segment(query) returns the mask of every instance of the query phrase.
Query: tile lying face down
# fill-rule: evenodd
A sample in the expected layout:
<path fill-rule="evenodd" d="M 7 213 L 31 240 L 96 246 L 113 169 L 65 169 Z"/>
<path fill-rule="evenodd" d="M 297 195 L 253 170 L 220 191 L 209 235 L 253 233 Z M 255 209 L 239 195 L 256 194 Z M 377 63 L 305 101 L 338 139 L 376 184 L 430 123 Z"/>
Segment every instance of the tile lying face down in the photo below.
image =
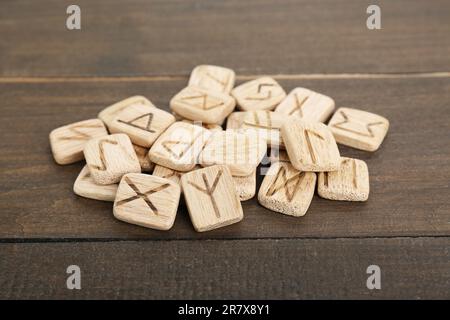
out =
<path fill-rule="evenodd" d="M 329 128 L 323 123 L 306 121 L 300 119 L 290 118 L 283 125 L 281 129 L 281 134 L 291 163 L 297 170 L 306 171 L 335 171 L 339 169 L 340 163 L 340 154 L 335 140 Z"/>
<path fill-rule="evenodd" d="M 369 174 L 367 164 L 361 160 L 350 158 L 342 157 L 339 171 L 329 172 L 320 172 L 318 179 L 318 194 L 323 198 L 333 200 L 358 201 L 366 201 L 369 196 L 369 192 L 370 188 L 369 183 Z"/>
<path fill-rule="evenodd" d="M 114 202 L 118 186 L 117 184 L 102 185 L 96 184 L 91 175 L 87 165 L 83 167 L 75 182 L 73 187 L 74 193 L 78 195 L 86 198 L 104 201 L 109 201 Z"/>
<path fill-rule="evenodd" d="M 172 181 L 163 178 L 145 174 L 130 173 L 123 176 L 118 189 L 114 204 L 113 212 L 115 217 L 120 220 L 145 227 L 160 230 L 168 230 L 173 226 L 177 212 L 180 196 L 180 186 Z"/>
<path fill-rule="evenodd" d="M 57 163 L 62 165 L 69 164 L 80 161 L 84 159 L 83 150 L 87 142 L 91 139 L 106 136 L 108 133 L 102 121 L 98 119 L 89 119 L 64 126 L 53 130 L 49 135 L 50 139 L 51 147 L 54 158 Z"/>
<path fill-rule="evenodd" d="M 262 77 L 242 84 L 232 90 L 232 94 L 236 100 L 240 109 L 246 111 L 269 110 L 273 110 L 286 96 L 286 94 L 282 87 L 273 79 L 269 77 Z"/>
<path fill-rule="evenodd" d="M 132 144 L 128 136 L 124 134 L 114 134 L 90 140 L 86 145 L 84 149 L 84 155 L 92 177 L 95 183 L 105 185 L 119 182 L 123 175 L 127 173 L 141 173 L 141 168 L 140 163 Z"/>
<path fill-rule="evenodd" d="M 366 151 L 376 151 L 383 141 L 389 128 L 389 121 L 385 118 L 372 113 L 360 110 L 348 108 L 339 108 L 330 120 L 328 125 L 338 143 Z"/>
<path fill-rule="evenodd" d="M 191 219 L 196 231 L 203 232 L 222 227 L 239 222 L 243 219 L 243 212 L 241 204 L 235 188 L 232 176 L 227 166 L 220 165 L 213 166 L 193 171 L 182 176 L 181 183 L 184 195 Z"/>
<path fill-rule="evenodd" d="M 271 166 L 265 176 L 261 185 L 258 195 L 258 200 L 261 205 L 271 210 L 288 215 L 297 216 L 302 216 L 306 214 L 312 200 L 314 194 L 316 179 L 316 174 L 313 172 L 306 172 L 297 170 L 289 162 L 274 162 Z"/>

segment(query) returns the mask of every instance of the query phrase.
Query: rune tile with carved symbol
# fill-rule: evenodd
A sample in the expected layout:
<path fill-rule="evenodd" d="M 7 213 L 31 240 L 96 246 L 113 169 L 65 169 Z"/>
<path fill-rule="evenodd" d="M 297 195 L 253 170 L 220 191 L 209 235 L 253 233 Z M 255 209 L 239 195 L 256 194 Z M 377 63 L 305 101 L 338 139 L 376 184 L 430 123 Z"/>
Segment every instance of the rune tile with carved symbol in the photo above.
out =
<path fill-rule="evenodd" d="M 335 171 L 339 169 L 340 161 L 340 154 L 335 140 L 329 128 L 323 123 L 306 121 L 296 118 L 291 118 L 285 122 L 281 128 L 281 133 L 290 161 L 295 168 L 302 171 Z"/>
<path fill-rule="evenodd" d="M 323 122 L 325 122 L 333 112 L 335 106 L 335 102 L 332 98 L 305 88 L 298 87 L 292 90 L 282 102 L 276 107 L 275 112 L 288 116 L 296 116 L 305 120 Z"/>
<path fill-rule="evenodd" d="M 90 119 L 67 125 L 53 130 L 49 135 L 51 147 L 54 158 L 57 163 L 63 165 L 73 163 L 84 159 L 83 150 L 87 142 L 91 139 L 108 135 L 108 133 L 102 121 L 98 119 Z"/>
<path fill-rule="evenodd" d="M 350 158 L 342 157 L 339 171 L 329 172 L 323 172 L 319 173 L 318 182 L 318 194 L 323 198 L 334 200 L 357 201 L 365 201 L 368 199 L 370 187 L 369 186 L 369 174 L 367 165 L 364 161 Z"/>
<path fill-rule="evenodd" d="M 175 122 L 175 117 L 170 113 L 147 104 L 133 104 L 123 108 L 120 112 L 118 112 L 109 126 L 110 132 L 113 133 L 124 133 L 128 135 L 133 143 L 134 144 L 147 148 L 151 147 L 154 142 L 171 124 Z"/>
<path fill-rule="evenodd" d="M 182 176 L 181 183 L 184 195 L 190 216 L 192 222 L 196 231 L 200 232 L 207 231 L 226 226 L 241 221 L 243 217 L 243 212 L 239 197 L 236 191 L 232 176 L 227 166 L 220 165 L 213 166 L 189 172 Z"/>
<path fill-rule="evenodd" d="M 170 106 L 173 111 L 186 119 L 200 121 L 209 124 L 221 124 L 224 120 L 233 110 L 235 106 L 235 100 L 229 95 L 225 93 L 209 90 L 195 86 L 188 86 L 182 90 L 171 99 Z"/>
<path fill-rule="evenodd" d="M 189 171 L 194 168 L 198 161 L 198 156 L 211 134 L 211 132 L 203 127 L 183 122 L 175 122 L 158 138 L 149 151 L 149 156 L 151 161 L 162 166 L 178 171 Z"/>
<path fill-rule="evenodd" d="M 284 148 L 284 144 L 280 133 L 280 129 L 288 117 L 280 113 L 269 111 L 250 111 L 247 112 L 241 127 L 247 131 L 253 130 L 257 133 L 259 137 L 266 140 L 268 146 L 276 147 L 280 147 Z"/>
<path fill-rule="evenodd" d="M 110 130 L 110 126 L 118 114 L 123 110 L 129 107 L 143 105 L 157 108 L 146 98 L 142 96 L 132 96 L 130 97 L 115 103 L 105 108 L 98 114 L 98 118 L 100 118 L 106 125 Z"/>
<path fill-rule="evenodd" d="M 258 200 L 260 204 L 269 209 L 278 212 L 288 215 L 297 216 L 302 216 L 306 214 L 314 194 L 316 179 L 316 174 L 313 172 L 306 172 L 297 170 L 289 162 L 276 162 L 271 165 L 262 182 L 258 195 Z"/>
<path fill-rule="evenodd" d="M 116 194 L 118 186 L 117 184 L 102 185 L 96 184 L 92 177 L 90 173 L 89 166 L 85 165 L 79 174 L 75 182 L 73 187 L 74 193 L 78 195 L 86 198 L 104 201 L 114 201 Z"/>
<path fill-rule="evenodd" d="M 127 173 L 140 173 L 141 171 L 140 163 L 132 144 L 128 136 L 124 134 L 114 134 L 90 140 L 86 145 L 84 151 L 85 158 L 92 177 L 97 184 L 111 184 L 119 182 L 123 175 Z"/>
<path fill-rule="evenodd" d="M 160 230 L 168 230 L 173 226 L 176 215 L 180 197 L 180 186 L 170 180 L 146 174 L 131 173 L 123 176 L 119 185 L 113 208 L 114 216 L 119 220 L 149 228 Z"/>
<path fill-rule="evenodd" d="M 286 96 L 286 94 L 282 87 L 273 79 L 269 77 L 263 77 L 242 84 L 232 90 L 232 94 L 235 98 L 240 109 L 246 111 L 269 110 L 273 110 Z"/>
<path fill-rule="evenodd" d="M 235 80 L 235 72 L 230 69 L 218 66 L 208 65 L 200 65 L 195 67 L 191 73 L 189 81 L 189 86 L 195 86 L 203 88 L 207 90 L 216 91 L 225 93 L 229 94 L 234 86 Z"/>
<path fill-rule="evenodd" d="M 369 151 L 376 151 L 383 141 L 389 128 L 389 121 L 385 118 L 376 114 L 356 109 L 346 108 L 339 108 L 333 116 L 328 124 L 337 142 L 354 148 Z"/>
<path fill-rule="evenodd" d="M 204 148 L 199 157 L 199 161 L 202 166 L 208 166 L 218 164 L 222 164 L 227 165 L 230 171 L 233 176 L 249 176 L 257 167 L 266 153 L 267 148 L 266 141 L 255 132 L 251 132 L 232 130 L 226 130 L 226 131 L 214 133 L 209 141 Z"/>

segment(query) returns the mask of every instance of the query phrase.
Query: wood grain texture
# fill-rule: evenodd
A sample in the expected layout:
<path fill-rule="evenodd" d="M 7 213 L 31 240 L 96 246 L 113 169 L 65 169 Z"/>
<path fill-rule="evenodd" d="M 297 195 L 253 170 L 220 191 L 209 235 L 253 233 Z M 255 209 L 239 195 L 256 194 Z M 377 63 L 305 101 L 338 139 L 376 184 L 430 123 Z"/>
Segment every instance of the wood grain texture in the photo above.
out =
<path fill-rule="evenodd" d="M 328 0 L 318 2 L 314 0 L 267 0 L 233 1 L 183 0 L 161 1 L 131 0 L 124 2 L 119 0 L 77 1 L 82 11 L 82 31 L 67 31 L 65 24 L 67 2 L 55 0 L 38 1 L 1 1 L 0 6 L 0 51 L 2 55 L 0 76 L 68 76 L 167 75 L 181 74 L 187 77 L 194 66 L 205 63 L 228 67 L 240 74 L 354 73 L 377 73 L 450 71 L 448 55 L 450 48 L 450 3 L 446 0 L 427 1 L 351 0 L 340 1 Z M 382 30 L 371 31 L 366 28 L 366 9 L 372 3 L 382 7 Z"/>
<path fill-rule="evenodd" d="M 94 117 L 103 108 L 121 99 L 137 94 L 146 94 L 157 106 L 166 106 L 171 97 L 186 85 L 186 81 L 112 82 L 88 82 L 0 84 L 0 135 L 0 211 L 2 215 L 0 222 L 0 237 L 11 239 L 45 238 L 170 239 L 196 238 L 327 237 L 388 236 L 427 236 L 450 235 L 449 213 L 450 201 L 448 195 L 450 176 L 450 144 L 448 140 L 450 129 L 450 78 L 412 78 L 408 79 L 362 79 L 279 81 L 287 91 L 300 85 L 333 97 L 337 106 L 348 106 L 366 109 L 390 118 L 390 130 L 379 150 L 371 153 L 340 146 L 341 155 L 364 160 L 369 167 L 371 194 L 366 203 L 351 203 L 330 201 L 314 196 L 308 214 L 299 219 L 276 214 L 258 205 L 255 198 L 243 203 L 245 218 L 241 223 L 202 234 L 195 233 L 184 205 L 180 207 L 174 226 L 169 232 L 155 231 L 118 222 L 112 215 L 112 204 L 77 197 L 72 190 L 73 184 L 84 163 L 62 166 L 54 164 L 47 134 L 57 126 Z M 257 186 L 261 184 L 262 177 L 258 175 Z"/>
<path fill-rule="evenodd" d="M 385 239 L 307 239 L 216 241 L 160 241 L 80 243 L 44 243 L 0 244 L 0 299 L 50 298 L 95 299 L 251 299 L 324 299 L 328 298 L 375 299 L 379 298 L 406 299 L 450 299 L 450 238 L 435 238 L 407 239 L 403 238 Z M 74 263 L 81 268 L 81 290 L 66 290 L 66 268 Z M 367 267 L 373 263 L 381 267 L 381 290 L 370 290 L 366 289 Z"/>

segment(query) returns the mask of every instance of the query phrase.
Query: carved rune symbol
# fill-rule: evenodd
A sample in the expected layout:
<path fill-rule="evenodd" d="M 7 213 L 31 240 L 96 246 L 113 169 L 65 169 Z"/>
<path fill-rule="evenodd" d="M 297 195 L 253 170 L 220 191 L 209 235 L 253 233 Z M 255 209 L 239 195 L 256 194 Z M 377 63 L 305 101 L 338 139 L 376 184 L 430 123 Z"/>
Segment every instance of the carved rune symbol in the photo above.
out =
<path fill-rule="evenodd" d="M 351 162 L 352 168 L 352 183 L 354 188 L 357 189 L 358 185 L 357 184 L 357 172 L 356 161 L 352 159 L 346 159 L 341 162 L 341 165 L 345 165 L 346 163 Z M 330 180 L 329 172 L 324 172 L 324 186 L 328 188 L 329 184 L 329 178 Z"/>
<path fill-rule="evenodd" d="M 202 94 L 198 95 L 185 97 L 180 98 L 181 100 L 185 100 L 189 101 L 189 104 L 195 107 L 199 107 L 204 110 L 210 110 L 223 105 L 224 103 L 223 101 L 215 102 L 212 98 L 208 98 L 208 94 Z M 212 104 L 208 102 L 212 100 Z"/>
<path fill-rule="evenodd" d="M 155 131 L 151 129 L 151 127 L 152 121 L 154 116 L 153 113 L 148 113 L 141 115 L 129 121 L 117 120 L 118 122 L 122 123 L 127 124 L 136 128 L 138 128 L 147 131 L 151 133 L 154 133 Z M 146 126 L 142 126 L 135 123 L 137 121 L 148 116 L 148 118 Z"/>
<path fill-rule="evenodd" d="M 271 98 L 272 96 L 272 90 L 269 88 L 275 86 L 275 84 L 271 84 L 263 83 L 258 85 L 257 94 L 258 95 L 246 97 L 245 99 L 248 100 L 266 100 Z M 263 96 L 260 95 L 263 93 L 263 92 L 264 91 L 267 93 Z M 263 88 L 266 88 L 269 87 L 268 90 L 263 90 Z"/>
<path fill-rule="evenodd" d="M 127 177 L 125 177 L 125 181 L 130 188 L 134 191 L 135 195 L 128 198 L 119 201 L 114 205 L 119 206 L 137 199 L 140 199 L 144 200 L 147 205 L 155 215 L 159 215 L 158 210 L 149 198 L 149 196 L 155 193 L 165 189 L 171 185 L 167 183 L 160 185 L 159 186 L 147 191 L 143 193 L 139 190 L 137 186 Z"/>
<path fill-rule="evenodd" d="M 297 93 L 296 93 L 294 97 L 296 105 L 296 107 L 288 114 L 291 115 L 295 112 L 298 111 L 300 117 L 304 117 L 302 108 L 305 102 L 308 100 L 309 96 L 306 96 L 301 99 L 299 99 L 299 97 Z"/>
<path fill-rule="evenodd" d="M 91 168 L 94 169 L 101 171 L 106 171 L 107 169 L 105 153 L 105 144 L 117 145 L 121 148 L 125 155 L 132 159 L 132 157 L 130 156 L 122 145 L 119 145 L 117 141 L 107 139 L 103 139 L 98 142 L 100 159 L 101 161 L 101 165 L 90 165 Z"/>
<path fill-rule="evenodd" d="M 363 136 L 372 138 L 376 136 L 375 135 L 371 128 L 373 126 L 382 124 L 382 122 L 378 122 L 366 123 L 364 127 L 365 131 L 367 132 L 364 132 L 345 127 L 345 126 L 342 125 L 349 123 L 354 123 L 355 125 L 355 122 L 350 121 L 348 115 L 342 111 L 339 112 L 342 116 L 344 120 L 340 122 L 333 124 L 332 126 L 342 130 L 357 134 Z"/>
<path fill-rule="evenodd" d="M 83 132 L 79 129 L 85 128 L 83 129 L 96 128 L 100 128 L 102 127 L 96 124 L 94 125 L 81 124 L 83 125 L 77 125 L 69 127 L 68 130 L 72 132 L 74 135 L 59 137 L 59 140 L 80 140 L 85 141 L 83 140 L 88 140 L 92 137 L 90 135 Z"/>
<path fill-rule="evenodd" d="M 314 150 L 314 149 L 311 142 L 311 136 L 309 135 L 312 135 L 322 140 L 325 140 L 321 135 L 315 132 L 308 129 L 305 129 L 304 132 L 305 139 L 307 143 L 308 149 L 311 159 L 311 160 L 315 165 L 317 162 L 316 156 Z"/>
<path fill-rule="evenodd" d="M 305 175 L 305 172 L 299 172 L 295 174 L 288 179 L 286 174 L 286 170 L 282 165 L 277 173 L 276 177 L 273 183 L 267 191 L 265 196 L 272 196 L 282 189 L 284 190 L 285 196 L 288 201 L 291 202 L 297 191 Z M 293 186 L 291 190 L 290 186 Z"/>
<path fill-rule="evenodd" d="M 261 124 L 261 122 L 257 112 L 253 112 L 253 123 L 246 121 L 244 122 L 246 125 L 258 128 L 265 129 L 270 129 L 268 130 L 274 129 L 272 126 L 272 120 L 271 115 L 269 111 L 264 112 L 264 113 L 266 117 L 266 124 Z"/>
<path fill-rule="evenodd" d="M 209 183 L 207 177 L 205 173 L 202 174 L 202 178 L 205 186 L 205 188 L 203 188 L 194 183 L 190 181 L 188 181 L 188 183 L 198 190 L 206 194 L 210 197 L 212 205 L 214 209 L 216 217 L 220 219 L 220 214 L 216 201 L 214 197 L 214 191 L 215 191 L 219 181 L 222 174 L 222 170 L 219 170 L 216 176 L 212 185 L 211 187 Z"/>
<path fill-rule="evenodd" d="M 217 78 L 217 77 L 213 75 L 208 72 L 207 71 L 205 75 L 221 85 L 224 89 L 225 88 L 229 81 L 229 75 L 227 75 L 227 78 L 225 80 L 221 80 Z"/>
<path fill-rule="evenodd" d="M 195 136 L 190 142 L 176 141 L 170 140 L 162 142 L 162 147 L 169 153 L 174 157 L 178 159 L 181 159 L 193 145 L 197 139 L 201 136 L 201 132 Z M 179 145 L 184 145 L 185 147 L 178 152 L 179 153 L 175 152 L 173 147 Z"/>

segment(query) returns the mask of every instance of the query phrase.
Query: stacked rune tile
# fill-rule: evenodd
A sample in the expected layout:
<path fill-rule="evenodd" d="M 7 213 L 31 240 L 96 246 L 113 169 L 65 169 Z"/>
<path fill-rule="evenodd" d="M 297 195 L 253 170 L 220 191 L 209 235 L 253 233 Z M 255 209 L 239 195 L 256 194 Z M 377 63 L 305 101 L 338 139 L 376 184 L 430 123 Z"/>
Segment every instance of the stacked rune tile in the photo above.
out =
<path fill-rule="evenodd" d="M 336 143 L 367 151 L 377 151 L 389 129 L 388 119 L 366 111 L 348 108 L 340 108 L 334 112 L 335 104 L 332 98 L 305 88 L 295 88 L 289 94 L 271 77 L 263 77 L 235 86 L 235 74 L 233 70 L 218 66 L 202 65 L 193 69 L 187 86 L 170 100 L 171 113 L 160 109 L 144 96 L 134 96 L 113 104 L 100 112 L 97 118 L 78 122 L 57 128 L 50 133 L 50 142 L 55 161 L 62 166 L 83 160 L 87 162 L 74 182 L 74 192 L 81 197 L 114 202 L 113 213 L 116 218 L 125 222 L 159 230 L 168 230 L 174 225 L 181 195 L 183 195 L 195 230 L 202 232 L 226 226 L 243 220 L 242 202 L 256 196 L 256 175 L 265 173 L 257 196 L 259 203 L 270 210 L 292 216 L 303 216 L 307 212 L 316 190 L 319 196 L 326 199 L 348 201 L 367 201 L 369 194 L 369 177 L 368 166 L 364 161 L 341 156 Z M 270 160 L 270 167 L 265 172 L 259 165 L 266 160 Z"/>

